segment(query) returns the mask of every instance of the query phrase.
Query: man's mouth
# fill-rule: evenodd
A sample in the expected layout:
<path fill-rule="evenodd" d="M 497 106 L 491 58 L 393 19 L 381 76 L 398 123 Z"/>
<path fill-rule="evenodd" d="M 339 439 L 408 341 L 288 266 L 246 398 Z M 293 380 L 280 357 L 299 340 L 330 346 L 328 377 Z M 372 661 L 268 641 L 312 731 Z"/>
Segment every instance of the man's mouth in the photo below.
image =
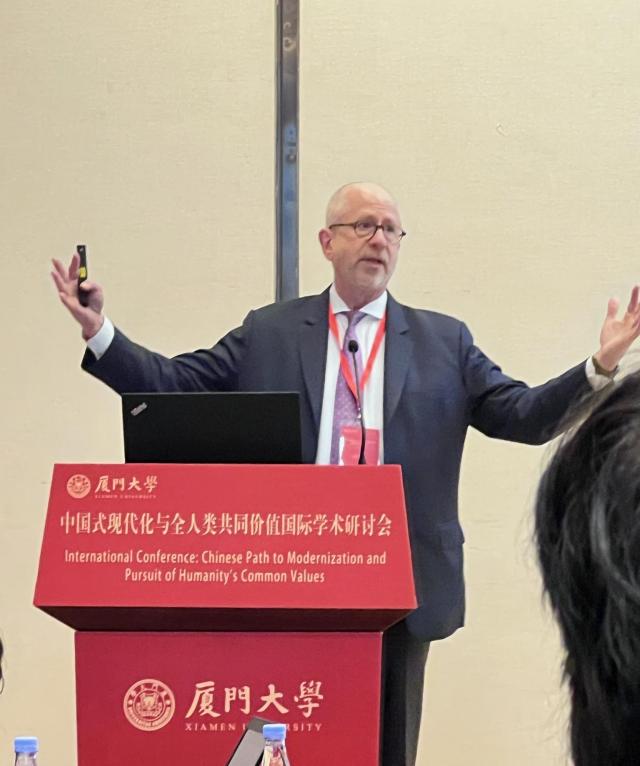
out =
<path fill-rule="evenodd" d="M 385 266 L 385 261 L 379 257 L 371 256 L 366 256 L 360 259 L 361 261 L 366 263 L 376 265 Z"/>

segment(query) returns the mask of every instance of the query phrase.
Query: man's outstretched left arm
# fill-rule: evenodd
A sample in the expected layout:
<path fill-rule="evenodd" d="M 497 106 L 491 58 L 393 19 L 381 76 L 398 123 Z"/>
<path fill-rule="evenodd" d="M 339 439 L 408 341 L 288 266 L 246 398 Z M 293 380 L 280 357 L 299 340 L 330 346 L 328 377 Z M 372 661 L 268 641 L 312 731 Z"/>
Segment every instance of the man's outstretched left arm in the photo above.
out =
<path fill-rule="evenodd" d="M 475 346 L 465 327 L 462 337 L 465 383 L 472 400 L 471 424 L 486 435 L 497 438 L 534 444 L 543 443 L 564 430 L 581 410 L 581 402 L 592 399 L 589 395 L 607 385 L 607 378 L 613 377 L 623 356 L 640 333 L 640 289 L 637 285 L 632 291 L 628 306 L 622 318 L 618 319 L 619 301 L 614 299 L 609 300 L 607 312 L 600 334 L 600 347 L 590 360 L 575 367 L 557 378 L 539 386 L 532 387 L 508 377 Z"/>

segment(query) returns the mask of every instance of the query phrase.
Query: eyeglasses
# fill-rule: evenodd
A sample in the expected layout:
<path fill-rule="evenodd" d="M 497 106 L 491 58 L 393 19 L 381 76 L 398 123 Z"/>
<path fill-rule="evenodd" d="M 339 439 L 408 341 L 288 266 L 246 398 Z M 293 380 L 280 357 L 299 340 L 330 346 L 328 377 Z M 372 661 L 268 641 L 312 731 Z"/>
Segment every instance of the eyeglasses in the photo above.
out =
<path fill-rule="evenodd" d="M 329 229 L 340 227 L 351 227 L 359 238 L 365 238 L 370 239 L 376 234 L 378 229 L 381 229 L 386 239 L 389 244 L 398 244 L 407 233 L 400 227 L 392 223 L 378 224 L 372 221 L 364 220 L 350 223 L 339 223 L 328 226 Z"/>

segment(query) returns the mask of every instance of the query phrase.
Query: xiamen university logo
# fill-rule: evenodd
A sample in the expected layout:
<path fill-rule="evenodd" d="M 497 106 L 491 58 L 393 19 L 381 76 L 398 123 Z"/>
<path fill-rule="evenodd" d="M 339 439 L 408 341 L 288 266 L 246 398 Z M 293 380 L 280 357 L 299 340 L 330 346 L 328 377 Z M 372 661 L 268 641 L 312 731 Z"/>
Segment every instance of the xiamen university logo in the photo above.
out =
<path fill-rule="evenodd" d="M 75 499 L 81 499 L 88 495 L 91 489 L 91 484 L 87 476 L 81 474 L 77 474 L 70 477 L 66 486 L 68 494 Z"/>
<path fill-rule="evenodd" d="M 135 727 L 143 731 L 155 731 L 169 723 L 175 711 L 175 699 L 171 689 L 159 680 L 153 679 L 144 679 L 132 685 L 125 694 L 123 705 L 124 713 L 129 722 Z"/>

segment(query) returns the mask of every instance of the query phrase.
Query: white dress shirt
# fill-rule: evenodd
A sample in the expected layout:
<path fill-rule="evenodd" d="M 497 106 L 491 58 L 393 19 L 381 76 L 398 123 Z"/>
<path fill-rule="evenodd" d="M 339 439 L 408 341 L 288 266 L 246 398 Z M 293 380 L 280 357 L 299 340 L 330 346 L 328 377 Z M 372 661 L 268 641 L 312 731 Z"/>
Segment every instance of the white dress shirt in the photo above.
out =
<path fill-rule="evenodd" d="M 331 309 L 336 316 L 340 341 L 340 347 L 329 329 L 327 336 L 327 349 L 324 388 L 316 460 L 316 464 L 328 464 L 330 460 L 335 396 L 340 363 L 340 354 L 348 324 L 347 316 L 343 313 L 350 310 L 332 284 L 329 296 Z M 383 432 L 384 365 L 385 339 L 383 338 L 374 362 L 370 376 L 363 391 L 361 391 L 364 423 L 367 429 L 378 429 L 380 433 L 380 455 L 379 462 L 383 463 Z M 366 315 L 356 326 L 355 331 L 362 356 L 363 371 L 366 366 L 380 322 L 385 315 L 387 302 L 386 290 L 380 297 L 359 309 Z"/>

